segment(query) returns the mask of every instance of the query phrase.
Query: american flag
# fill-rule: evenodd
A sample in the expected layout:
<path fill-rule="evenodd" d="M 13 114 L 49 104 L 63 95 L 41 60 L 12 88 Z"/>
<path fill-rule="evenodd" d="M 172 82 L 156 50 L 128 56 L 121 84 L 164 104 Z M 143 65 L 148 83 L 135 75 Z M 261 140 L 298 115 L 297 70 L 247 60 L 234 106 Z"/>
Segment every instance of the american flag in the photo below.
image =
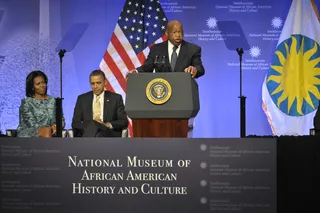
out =
<path fill-rule="evenodd" d="M 103 58 L 100 64 L 100 68 L 106 75 L 108 83 L 106 89 L 110 91 L 115 92 L 122 95 L 124 101 L 125 101 L 126 91 L 126 82 L 125 77 L 127 72 L 136 68 L 143 64 L 147 57 L 151 46 L 157 43 L 167 40 L 165 33 L 166 26 L 168 22 L 160 3 L 158 0 L 127 0 L 119 17 L 114 31 Z M 132 124 L 129 118 L 129 133 L 132 137 Z"/>

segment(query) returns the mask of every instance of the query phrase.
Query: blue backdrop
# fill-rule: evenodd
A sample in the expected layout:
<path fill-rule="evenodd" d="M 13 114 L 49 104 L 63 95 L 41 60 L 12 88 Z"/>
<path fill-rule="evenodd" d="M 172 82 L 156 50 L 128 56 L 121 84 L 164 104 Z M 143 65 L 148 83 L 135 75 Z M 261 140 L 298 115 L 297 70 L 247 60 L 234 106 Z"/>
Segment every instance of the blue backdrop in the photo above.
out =
<path fill-rule="evenodd" d="M 43 70 L 49 76 L 49 95 L 59 96 L 59 59 L 58 54 L 55 50 L 62 39 L 72 47 L 70 40 L 76 41 L 73 50 L 65 54 L 64 61 L 63 86 L 64 98 L 64 112 L 68 128 L 70 128 L 75 102 L 78 95 L 91 89 L 88 80 L 89 73 L 98 67 L 106 49 L 125 0 L 80 0 L 0 0 L 0 130 L 16 128 L 18 124 L 18 109 L 20 105 L 21 99 L 25 97 L 25 77 L 31 71 L 37 69 Z M 239 125 L 240 121 L 239 110 L 239 59 L 236 51 L 227 48 L 217 25 L 222 21 L 238 21 L 250 46 L 243 56 L 243 93 L 247 98 L 247 135 L 272 135 L 271 131 L 262 107 L 261 91 L 262 83 L 268 68 L 292 0 L 245 0 L 241 1 L 227 0 L 159 0 L 169 20 L 176 19 L 183 21 L 186 40 L 196 43 L 202 47 L 202 58 L 207 74 L 198 80 L 200 91 L 201 109 L 195 121 L 194 137 L 239 137 L 240 132 Z M 227 37 L 237 37 L 229 25 Z"/>

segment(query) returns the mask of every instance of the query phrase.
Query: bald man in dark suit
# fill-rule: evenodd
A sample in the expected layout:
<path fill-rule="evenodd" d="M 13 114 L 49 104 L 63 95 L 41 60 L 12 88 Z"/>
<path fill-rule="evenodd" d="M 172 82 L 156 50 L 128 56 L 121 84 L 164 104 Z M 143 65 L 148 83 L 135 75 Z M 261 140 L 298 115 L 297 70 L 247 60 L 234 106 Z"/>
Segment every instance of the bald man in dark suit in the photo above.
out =
<path fill-rule="evenodd" d="M 154 70 L 158 72 L 187 72 L 191 74 L 195 78 L 201 77 L 206 72 L 202 64 L 201 55 L 201 47 L 183 40 L 183 27 L 180 21 L 175 20 L 169 22 L 167 26 L 166 34 L 169 40 L 155 45 L 151 47 L 149 54 L 146 61 L 142 66 L 128 72 L 128 73 L 143 72 L 153 72 Z M 156 62 L 164 62 L 162 66 L 158 66 Z"/>

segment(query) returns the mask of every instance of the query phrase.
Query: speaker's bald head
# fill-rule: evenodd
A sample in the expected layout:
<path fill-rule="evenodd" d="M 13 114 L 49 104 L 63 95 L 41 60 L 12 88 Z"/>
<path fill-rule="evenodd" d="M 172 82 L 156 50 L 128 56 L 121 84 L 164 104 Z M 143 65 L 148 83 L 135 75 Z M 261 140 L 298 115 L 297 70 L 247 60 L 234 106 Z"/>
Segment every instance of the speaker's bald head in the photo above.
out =
<path fill-rule="evenodd" d="M 166 35 L 167 35 L 170 42 L 174 45 L 180 45 L 183 39 L 183 27 L 181 22 L 177 20 L 173 20 L 169 22 L 168 21 Z"/>

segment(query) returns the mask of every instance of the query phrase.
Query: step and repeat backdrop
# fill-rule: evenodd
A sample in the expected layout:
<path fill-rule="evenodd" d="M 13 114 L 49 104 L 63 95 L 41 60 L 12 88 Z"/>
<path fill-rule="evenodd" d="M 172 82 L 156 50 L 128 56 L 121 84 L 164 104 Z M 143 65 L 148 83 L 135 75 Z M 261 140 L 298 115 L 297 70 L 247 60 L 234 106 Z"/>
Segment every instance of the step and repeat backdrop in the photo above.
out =
<path fill-rule="evenodd" d="M 240 137 L 240 123 L 239 98 L 240 90 L 239 57 L 234 48 L 234 44 L 238 44 L 240 48 L 245 48 L 243 56 L 243 95 L 247 97 L 247 135 L 272 135 L 271 129 L 262 108 L 262 102 L 261 93 L 263 80 L 267 71 L 292 0 L 277 1 L 273 0 L 245 0 L 241 1 L 229 0 L 159 0 L 168 20 L 177 19 L 184 24 L 185 40 L 198 44 L 202 47 L 202 59 L 207 73 L 198 80 L 201 104 L 201 109 L 195 120 L 194 137 Z M 59 55 L 56 50 L 62 40 L 72 41 L 73 45 L 70 51 L 66 53 L 63 62 L 63 91 L 64 97 L 63 108 L 68 128 L 70 128 L 75 102 L 78 95 L 91 90 L 88 81 L 90 71 L 98 68 L 105 52 L 125 2 L 124 0 L 115 1 L 111 0 L 82 1 L 72 0 L 0 0 L 0 128 L 3 133 L 7 129 L 17 128 L 19 120 L 19 108 L 21 101 L 25 96 L 25 78 L 30 71 L 37 69 L 43 70 L 49 76 L 49 94 L 58 97 L 60 93 Z M 225 36 L 240 40 L 231 45 L 227 43 L 218 27 L 219 23 L 224 23 Z"/>

